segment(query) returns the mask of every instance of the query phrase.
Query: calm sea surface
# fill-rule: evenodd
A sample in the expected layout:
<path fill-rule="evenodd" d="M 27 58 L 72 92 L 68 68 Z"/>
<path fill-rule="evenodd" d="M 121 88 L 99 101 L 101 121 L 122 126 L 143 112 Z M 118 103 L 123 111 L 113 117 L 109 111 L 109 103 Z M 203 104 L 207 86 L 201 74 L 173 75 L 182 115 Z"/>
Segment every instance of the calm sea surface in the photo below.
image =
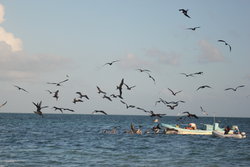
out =
<path fill-rule="evenodd" d="M 67 167 L 90 166 L 125 166 L 153 166 L 158 167 L 163 166 L 172 167 L 203 167 L 201 166 L 211 167 L 250 166 L 250 118 L 216 118 L 216 120 L 221 122 L 220 126 L 233 125 L 238 125 L 241 131 L 247 132 L 247 139 L 216 138 L 211 136 L 191 135 L 177 135 L 155 134 L 132 135 L 123 132 L 130 128 L 130 123 L 133 123 L 137 127 L 141 126 L 142 131 L 152 128 L 154 124 L 151 117 L 146 116 L 84 115 L 48 114 L 43 118 L 33 114 L 1 114 L 0 116 L 0 167 L 8 167 L 23 166 L 27 167 L 50 166 L 63 166 Z M 198 124 L 203 123 L 213 124 L 213 118 L 199 118 L 201 119 L 188 121 L 185 123 L 194 122 Z M 167 123 L 176 123 L 176 117 L 163 117 L 160 122 Z M 101 132 L 106 129 L 111 129 L 116 126 L 118 134 L 107 134 Z"/>

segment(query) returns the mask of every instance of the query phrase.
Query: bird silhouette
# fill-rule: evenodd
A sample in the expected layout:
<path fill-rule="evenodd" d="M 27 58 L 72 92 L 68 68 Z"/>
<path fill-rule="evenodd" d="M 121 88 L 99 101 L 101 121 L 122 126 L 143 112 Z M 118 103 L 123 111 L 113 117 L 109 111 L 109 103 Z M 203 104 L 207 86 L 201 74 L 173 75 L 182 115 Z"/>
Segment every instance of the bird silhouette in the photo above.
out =
<path fill-rule="evenodd" d="M 62 113 L 63 113 L 63 108 L 58 107 L 54 106 L 55 107 L 52 107 L 55 111 L 58 110 Z"/>
<path fill-rule="evenodd" d="M 239 86 L 235 87 L 237 88 L 226 88 L 225 91 L 230 90 L 236 91 L 237 89 L 245 86 L 246 85 L 241 85 Z"/>
<path fill-rule="evenodd" d="M 127 109 L 130 108 L 135 108 L 135 106 L 133 105 L 129 105 L 125 102 L 121 100 L 119 101 L 124 104 L 125 104 Z"/>
<path fill-rule="evenodd" d="M 160 117 L 161 119 L 161 117 L 166 115 L 167 114 L 162 114 L 154 113 L 152 110 L 148 112 L 151 114 L 150 117 Z"/>
<path fill-rule="evenodd" d="M 55 100 L 58 100 L 59 96 L 58 97 L 59 90 L 57 90 L 56 92 L 55 90 L 53 97 L 57 99 Z"/>
<path fill-rule="evenodd" d="M 119 90 L 119 97 L 122 98 L 122 87 L 124 83 L 124 80 L 123 77 L 120 83 L 118 87 L 117 85 L 117 89 Z"/>
<path fill-rule="evenodd" d="M 204 110 L 202 106 L 200 106 L 201 111 L 203 114 L 208 115 L 208 113 Z"/>
<path fill-rule="evenodd" d="M 179 73 L 186 76 L 187 77 L 188 77 L 192 76 L 193 78 L 193 74 Z"/>
<path fill-rule="evenodd" d="M 103 91 L 102 91 L 97 85 L 98 93 L 98 94 L 102 94 L 100 93 L 105 94 L 107 93 Z"/>
<path fill-rule="evenodd" d="M 150 70 L 146 69 L 135 69 L 141 72 L 152 72 Z"/>
<path fill-rule="evenodd" d="M 171 95 L 177 96 L 175 95 L 179 93 L 182 92 L 182 90 L 180 91 L 175 92 L 169 88 L 167 89 L 173 94 Z"/>
<path fill-rule="evenodd" d="M 105 111 L 101 110 L 94 110 L 92 113 L 92 114 L 97 113 L 101 113 L 105 115 L 108 115 Z"/>
<path fill-rule="evenodd" d="M 125 87 L 126 85 L 127 90 L 131 90 L 133 88 L 137 86 L 131 86 L 131 87 L 124 83 Z"/>
<path fill-rule="evenodd" d="M 187 13 L 188 13 L 188 9 L 179 9 L 179 11 L 181 11 L 186 17 L 191 18 Z"/>
<path fill-rule="evenodd" d="M 203 85 L 197 88 L 197 92 L 199 89 L 210 88 L 211 88 L 211 87 L 207 85 Z"/>
<path fill-rule="evenodd" d="M 77 92 L 75 93 L 79 95 L 79 99 L 80 97 L 82 100 L 83 97 L 89 100 L 89 97 L 86 95 L 81 93 L 81 92 Z"/>
<path fill-rule="evenodd" d="M 184 112 L 183 113 L 183 114 L 187 114 L 187 117 L 193 117 L 197 119 L 199 118 L 194 114 L 192 114 L 187 111 L 186 111 Z"/>
<path fill-rule="evenodd" d="M 83 100 L 75 98 L 73 100 L 74 105 L 75 104 L 78 102 L 83 102 Z"/>
<path fill-rule="evenodd" d="M 42 106 L 42 101 L 41 101 L 38 103 L 31 102 L 36 106 L 36 111 L 34 111 L 34 113 L 39 115 L 43 117 L 43 114 L 41 110 L 44 108 L 47 108 L 49 106 Z"/>
<path fill-rule="evenodd" d="M 167 104 L 169 105 L 165 105 L 168 107 L 172 110 L 176 109 L 174 108 L 178 106 L 178 103 L 177 103 L 173 105 Z"/>
<path fill-rule="evenodd" d="M 194 32 L 197 28 L 201 28 L 199 27 L 193 27 L 189 28 L 186 29 L 190 30 L 193 30 Z"/>
<path fill-rule="evenodd" d="M 116 61 L 109 62 L 104 64 L 104 67 L 106 65 L 110 65 L 110 66 L 114 63 L 121 61 L 119 60 L 114 60 Z"/>
<path fill-rule="evenodd" d="M 152 76 L 147 72 L 149 78 L 153 80 L 154 84 L 156 83 L 155 78 Z"/>
<path fill-rule="evenodd" d="M 29 92 L 25 89 L 16 85 L 13 86 L 16 87 L 18 90 L 23 91 L 27 93 Z"/>
<path fill-rule="evenodd" d="M 69 80 L 70 79 L 66 79 L 60 82 L 47 82 L 47 84 L 53 84 L 57 86 L 63 86 L 61 84 Z"/>
<path fill-rule="evenodd" d="M 76 112 L 72 109 L 66 108 L 63 108 L 63 110 L 69 111 L 72 112 Z"/>
<path fill-rule="evenodd" d="M 202 72 L 196 72 L 192 74 L 196 75 L 202 75 L 204 73 Z"/>
<path fill-rule="evenodd" d="M 104 100 L 105 98 L 109 100 L 109 101 L 113 101 L 112 100 L 109 96 L 105 95 L 103 96 Z"/>
<path fill-rule="evenodd" d="M 222 40 L 218 40 L 218 42 L 221 42 L 228 46 L 231 53 L 231 45 L 229 45 L 226 41 Z"/>
<path fill-rule="evenodd" d="M 4 103 L 0 105 L 0 108 L 6 105 L 7 103 L 7 101 L 4 102 Z"/>

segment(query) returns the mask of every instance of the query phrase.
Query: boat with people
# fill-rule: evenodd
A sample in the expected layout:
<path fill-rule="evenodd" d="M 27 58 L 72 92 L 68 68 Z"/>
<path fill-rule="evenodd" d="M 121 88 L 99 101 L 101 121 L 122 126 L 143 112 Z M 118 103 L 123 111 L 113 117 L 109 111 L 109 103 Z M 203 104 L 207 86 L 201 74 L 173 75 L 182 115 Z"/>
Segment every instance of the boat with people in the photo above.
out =
<path fill-rule="evenodd" d="M 246 133 L 244 132 L 240 132 L 238 126 L 234 126 L 231 128 L 229 128 L 233 130 L 233 133 L 228 133 L 226 130 L 223 132 L 217 130 L 213 130 L 212 133 L 212 135 L 216 137 L 227 138 L 236 138 L 241 139 L 246 138 Z"/>
<path fill-rule="evenodd" d="M 192 135 L 212 135 L 213 130 L 215 130 L 219 132 L 224 132 L 224 129 L 219 127 L 219 123 L 214 123 L 213 125 L 209 124 L 202 124 L 202 127 L 199 129 L 198 129 L 196 124 L 194 123 L 189 123 L 188 126 L 182 127 L 180 125 L 176 124 L 177 125 L 161 123 L 161 126 L 165 128 L 164 133 L 167 134 L 175 134 Z M 230 133 L 230 134 L 234 132 L 232 131 L 228 132 Z"/>

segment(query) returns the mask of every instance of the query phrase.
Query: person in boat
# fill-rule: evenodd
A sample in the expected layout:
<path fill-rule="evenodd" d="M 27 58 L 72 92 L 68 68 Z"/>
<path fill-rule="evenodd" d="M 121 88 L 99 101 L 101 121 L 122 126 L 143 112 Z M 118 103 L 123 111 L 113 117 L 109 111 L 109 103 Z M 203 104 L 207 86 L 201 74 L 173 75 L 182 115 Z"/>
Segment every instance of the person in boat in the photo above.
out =
<path fill-rule="evenodd" d="M 235 127 L 234 131 L 232 132 L 235 134 L 240 134 L 238 127 Z"/>
<path fill-rule="evenodd" d="M 231 129 L 228 125 L 224 130 L 224 134 L 228 134 Z"/>
<path fill-rule="evenodd" d="M 192 130 L 196 130 L 197 128 L 196 124 L 194 123 L 190 123 L 190 125 L 189 123 L 187 127 L 185 127 L 185 129 Z"/>
<path fill-rule="evenodd" d="M 160 128 L 161 130 L 160 124 L 155 125 L 157 126 L 153 126 L 152 131 L 153 129 L 154 133 L 158 134 L 160 132 Z"/>

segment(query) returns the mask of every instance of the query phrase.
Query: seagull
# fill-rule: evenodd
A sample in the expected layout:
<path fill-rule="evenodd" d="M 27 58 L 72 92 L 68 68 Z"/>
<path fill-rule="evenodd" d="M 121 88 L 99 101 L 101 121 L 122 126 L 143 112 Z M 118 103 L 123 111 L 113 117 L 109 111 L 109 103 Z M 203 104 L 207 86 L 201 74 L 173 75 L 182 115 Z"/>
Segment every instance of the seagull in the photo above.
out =
<path fill-rule="evenodd" d="M 114 60 L 116 61 L 109 62 L 104 64 L 104 67 L 106 65 L 110 65 L 110 67 L 113 63 L 121 61 L 119 60 Z"/>
<path fill-rule="evenodd" d="M 127 88 L 127 90 L 131 90 L 132 88 L 137 87 L 135 85 L 130 87 L 126 84 L 124 82 L 124 84 Z"/>
<path fill-rule="evenodd" d="M 208 115 L 208 113 L 204 110 L 202 106 L 200 106 L 201 111 L 203 114 Z"/>
<path fill-rule="evenodd" d="M 17 89 L 25 92 L 28 93 L 28 91 L 23 88 L 16 85 L 13 86 L 17 88 Z"/>
<path fill-rule="evenodd" d="M 105 111 L 101 110 L 95 110 L 91 113 L 93 114 L 94 113 L 103 113 L 104 115 L 108 115 Z"/>
<path fill-rule="evenodd" d="M 167 89 L 173 94 L 171 95 L 177 96 L 175 95 L 179 93 L 182 92 L 182 90 L 180 91 L 175 92 L 169 88 Z"/>
<path fill-rule="evenodd" d="M 193 30 L 194 32 L 197 28 L 201 28 L 199 27 L 193 27 L 189 28 L 186 29 L 190 30 Z"/>
<path fill-rule="evenodd" d="M 119 90 L 119 97 L 122 98 L 122 87 L 124 83 L 124 80 L 123 77 L 120 83 L 118 87 L 117 85 L 117 89 Z"/>
<path fill-rule="evenodd" d="M 130 108 L 135 108 L 135 106 L 133 105 L 129 105 L 125 102 L 121 100 L 119 101 L 124 104 L 125 104 L 127 109 Z"/>
<path fill-rule="evenodd" d="M 223 42 L 226 46 L 227 44 L 231 53 L 231 47 L 226 41 L 222 40 L 218 40 L 218 42 Z"/>
<path fill-rule="evenodd" d="M 59 96 L 58 97 L 59 90 L 57 90 L 56 92 L 55 90 L 53 97 L 57 99 L 55 100 L 58 100 Z"/>
<path fill-rule="evenodd" d="M 183 114 L 188 114 L 187 117 L 193 117 L 197 119 L 199 118 L 194 114 L 192 114 L 187 111 L 183 112 Z"/>
<path fill-rule="evenodd" d="M 97 85 L 98 93 L 98 94 L 103 93 L 101 94 L 106 94 L 106 92 L 102 91 Z"/>
<path fill-rule="evenodd" d="M 0 108 L 7 104 L 7 101 L 4 102 L 4 103 L 0 105 Z"/>
<path fill-rule="evenodd" d="M 178 103 L 174 104 L 176 105 L 172 105 L 168 104 L 167 107 L 168 107 L 172 110 L 174 110 L 174 108 L 178 106 Z"/>
<path fill-rule="evenodd" d="M 42 101 L 38 102 L 40 103 L 36 103 L 32 102 L 36 107 L 37 108 L 35 112 L 34 110 L 34 113 L 39 115 L 43 117 L 43 113 L 40 111 L 44 108 L 47 108 L 49 106 L 42 106 Z"/>
<path fill-rule="evenodd" d="M 198 86 L 197 91 L 200 89 L 207 88 L 211 88 L 211 87 L 207 85 L 204 85 L 199 87 Z"/>
<path fill-rule="evenodd" d="M 184 10 L 186 9 L 179 9 L 179 11 L 181 11 L 186 17 L 191 18 L 187 13 L 188 11 L 188 9 Z"/>
<path fill-rule="evenodd" d="M 76 104 L 76 102 L 84 102 L 80 99 L 78 99 L 74 98 L 73 101 L 74 104 Z"/>
<path fill-rule="evenodd" d="M 82 99 L 84 97 L 89 100 L 89 97 L 86 95 L 84 95 L 80 92 L 76 92 L 76 94 L 77 94 L 81 97 L 78 97 Z"/>
<path fill-rule="evenodd" d="M 226 88 L 225 91 L 227 90 L 231 90 L 235 91 L 239 88 L 246 86 L 244 85 L 239 85 L 241 86 L 237 86 L 236 88 Z"/>
<path fill-rule="evenodd" d="M 112 100 L 109 96 L 104 95 L 103 98 L 105 98 L 109 100 L 109 101 L 113 101 Z"/>
<path fill-rule="evenodd" d="M 192 76 L 193 78 L 193 74 L 179 73 L 185 75 L 187 77 L 188 77 Z"/>
<path fill-rule="evenodd" d="M 69 80 L 70 79 L 66 79 L 60 82 L 55 83 L 57 82 L 47 82 L 47 84 L 53 84 L 57 86 L 63 86 L 61 84 Z"/>
<path fill-rule="evenodd" d="M 141 72 L 152 72 L 150 70 L 146 69 L 135 69 Z"/>

